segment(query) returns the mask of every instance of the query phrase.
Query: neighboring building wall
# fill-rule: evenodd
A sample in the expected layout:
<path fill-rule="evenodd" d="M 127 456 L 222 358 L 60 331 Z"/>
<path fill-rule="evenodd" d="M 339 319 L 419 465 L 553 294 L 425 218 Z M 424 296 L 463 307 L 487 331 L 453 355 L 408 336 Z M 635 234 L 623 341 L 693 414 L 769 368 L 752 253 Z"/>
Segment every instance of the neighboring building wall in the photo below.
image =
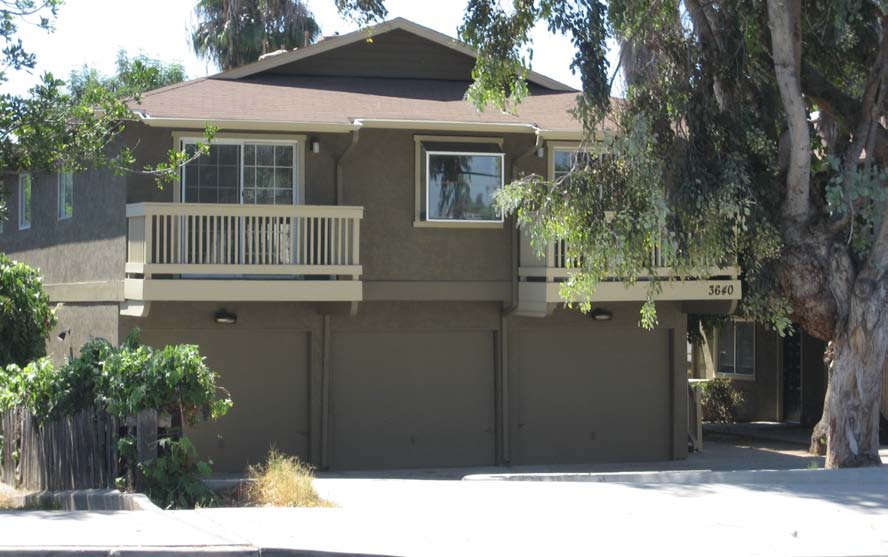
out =
<path fill-rule="evenodd" d="M 34 174 L 32 185 L 32 213 L 31 228 L 19 231 L 18 198 L 18 178 L 5 179 L 7 191 L 6 200 L 10 216 L 0 236 L 0 250 L 15 259 L 39 269 L 47 285 L 70 283 L 99 282 L 123 279 L 126 253 L 125 180 L 109 170 L 92 170 L 74 174 L 74 202 L 73 217 L 62 220 L 58 220 L 58 174 Z"/>
<path fill-rule="evenodd" d="M 47 354 L 52 357 L 56 364 L 62 364 L 69 358 L 77 356 L 83 344 L 94 338 L 102 338 L 115 345 L 119 343 L 118 330 L 119 309 L 117 303 L 66 303 L 59 306 L 56 312 L 57 324 L 49 336 L 47 342 Z M 65 332 L 64 339 L 58 338 L 61 332 Z"/>

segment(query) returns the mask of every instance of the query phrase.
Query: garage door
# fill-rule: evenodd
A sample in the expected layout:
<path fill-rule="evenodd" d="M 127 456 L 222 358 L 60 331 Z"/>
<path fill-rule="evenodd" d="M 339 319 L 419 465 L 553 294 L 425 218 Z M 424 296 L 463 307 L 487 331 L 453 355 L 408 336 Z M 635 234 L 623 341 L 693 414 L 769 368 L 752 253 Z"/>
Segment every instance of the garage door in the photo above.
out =
<path fill-rule="evenodd" d="M 517 415 L 513 417 L 513 447 L 512 462 L 518 464 L 560 464 L 665 459 L 670 457 L 671 443 L 670 395 L 668 333 L 664 330 L 648 332 L 635 328 L 610 328 L 524 330 L 514 331 L 512 370 L 513 391 L 517 397 Z"/>
<path fill-rule="evenodd" d="M 280 451 L 306 459 L 308 455 L 308 339 L 306 333 L 282 331 L 142 331 L 144 344 L 155 345 L 178 343 L 198 344 L 209 367 L 220 374 L 219 384 L 230 391 L 234 406 L 226 416 L 215 422 L 203 423 L 188 432 L 203 459 L 212 459 L 214 472 L 242 473 L 247 465 L 262 461 L 272 445 Z"/>
<path fill-rule="evenodd" d="M 332 466 L 339 469 L 364 468 L 490 465 L 494 460 L 494 337 L 492 332 L 341 332 L 334 334 L 331 403 Z"/>

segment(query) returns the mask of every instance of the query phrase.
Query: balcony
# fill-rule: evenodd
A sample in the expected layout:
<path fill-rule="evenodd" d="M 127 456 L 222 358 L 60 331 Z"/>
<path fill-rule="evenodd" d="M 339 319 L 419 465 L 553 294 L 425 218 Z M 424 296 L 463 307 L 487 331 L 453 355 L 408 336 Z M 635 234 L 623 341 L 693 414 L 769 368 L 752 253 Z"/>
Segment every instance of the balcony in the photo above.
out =
<path fill-rule="evenodd" d="M 521 234 L 518 295 L 519 302 L 517 313 L 529 316 L 544 316 L 550 314 L 556 305 L 565 301 L 560 295 L 561 283 L 569 279 L 574 270 L 568 266 L 565 242 L 561 241 L 551 243 L 542 255 L 537 254 L 526 235 Z M 735 266 L 711 269 L 702 277 L 685 277 L 677 275 L 668 265 L 659 249 L 653 249 L 651 255 L 652 266 L 657 277 L 668 278 L 662 284 L 662 291 L 654 297 L 659 301 L 672 301 L 688 303 L 688 311 L 706 312 L 707 306 L 715 311 L 723 311 L 741 298 L 741 284 L 738 279 L 739 269 Z M 599 283 L 590 300 L 592 302 L 641 302 L 647 300 L 648 280 L 643 278 L 631 285 L 615 276 Z M 711 302 L 723 302 L 716 305 Z"/>
<path fill-rule="evenodd" d="M 129 301 L 360 301 L 362 297 L 360 254 L 360 222 L 363 216 L 363 207 L 294 205 L 283 206 L 181 203 L 142 203 L 128 205 L 126 213 L 128 222 L 126 276 L 123 295 Z"/>

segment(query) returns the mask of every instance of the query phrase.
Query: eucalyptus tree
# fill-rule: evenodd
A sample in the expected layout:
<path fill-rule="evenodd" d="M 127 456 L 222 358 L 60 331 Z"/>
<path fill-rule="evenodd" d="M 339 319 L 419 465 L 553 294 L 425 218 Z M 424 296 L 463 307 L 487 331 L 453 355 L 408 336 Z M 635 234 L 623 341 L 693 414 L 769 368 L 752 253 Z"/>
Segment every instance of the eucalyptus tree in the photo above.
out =
<path fill-rule="evenodd" d="M 888 2 L 882 0 L 525 0 L 469 0 L 459 35 L 480 51 L 468 96 L 479 108 L 513 109 L 529 92 L 525 80 L 531 46 L 530 31 L 538 22 L 572 39 L 571 66 L 583 81 L 574 113 L 585 129 L 586 148 L 612 151 L 613 157 L 580 157 L 569 176 L 553 181 L 531 175 L 508 185 L 497 199 L 502 209 L 513 214 L 539 247 L 555 239 L 567 239 L 568 257 L 577 272 L 563 287 L 563 295 L 586 300 L 602 278 L 615 272 L 631 281 L 654 275 L 639 321 L 648 328 L 656 324 L 655 297 L 662 285 L 653 270 L 649 250 L 660 245 L 673 268 L 682 276 L 703 276 L 709 268 L 737 263 L 742 268 L 743 298 L 739 311 L 784 333 L 796 321 L 810 334 L 829 342 L 830 377 L 823 418 L 814 433 L 811 450 L 825 450 L 829 467 L 876 465 L 882 373 L 888 350 L 888 117 Z M 619 68 L 608 67 L 605 42 L 611 37 L 623 44 L 622 69 L 627 85 L 625 99 L 611 99 L 610 90 Z M 377 0 L 337 0 L 341 10 L 369 19 L 385 17 L 385 6 Z M 614 138 L 602 133 L 604 118 L 612 118 L 620 130 Z"/>
<path fill-rule="evenodd" d="M 216 63 L 222 71 L 255 61 L 263 54 L 283 48 L 288 49 L 303 47 L 317 39 L 320 29 L 312 14 L 301 0 L 199 0 L 195 9 L 198 23 L 191 33 L 191 42 L 195 53 L 202 58 Z"/>

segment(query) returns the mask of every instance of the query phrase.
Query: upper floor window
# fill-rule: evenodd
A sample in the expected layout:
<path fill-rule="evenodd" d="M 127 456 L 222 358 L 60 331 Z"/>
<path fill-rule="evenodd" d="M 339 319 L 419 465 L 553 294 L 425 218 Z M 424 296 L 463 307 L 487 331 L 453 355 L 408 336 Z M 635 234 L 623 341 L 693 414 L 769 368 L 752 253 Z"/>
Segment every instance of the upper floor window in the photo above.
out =
<path fill-rule="evenodd" d="M 19 175 L 18 200 L 18 213 L 19 229 L 23 230 L 31 228 L 32 208 L 32 176 L 27 173 Z"/>
<path fill-rule="evenodd" d="M 729 321 L 719 329 L 717 340 L 718 353 L 717 358 L 717 373 L 721 375 L 736 376 L 750 378 L 754 378 L 755 360 L 755 326 L 753 322 L 745 321 Z"/>
<path fill-rule="evenodd" d="M 494 195 L 503 187 L 503 157 L 501 153 L 494 154 L 466 152 L 429 151 L 427 155 L 427 200 L 426 211 L 427 219 L 431 221 L 493 221 L 502 222 L 502 216 L 494 205 Z"/>
<path fill-rule="evenodd" d="M 73 216 L 73 196 L 74 184 L 73 173 L 64 171 L 58 173 L 58 220 L 67 219 Z"/>
<path fill-rule="evenodd" d="M 574 147 L 555 147 L 552 153 L 552 164 L 551 171 L 553 181 L 569 174 L 574 167 L 585 165 L 593 155 L 587 151 L 579 150 Z"/>
<path fill-rule="evenodd" d="M 504 218 L 494 204 L 495 194 L 502 189 L 504 181 L 504 156 L 498 139 L 480 138 L 476 142 L 469 138 L 457 138 L 417 136 L 417 193 L 416 220 L 418 225 L 489 226 L 501 226 Z"/>
<path fill-rule="evenodd" d="M 208 152 L 187 164 L 182 173 L 182 200 L 186 202 L 265 204 L 287 205 L 297 203 L 298 143 L 291 141 L 243 141 L 231 139 L 218 139 L 210 146 Z M 183 148 L 188 155 L 193 155 L 197 149 L 196 140 L 183 140 Z"/>

